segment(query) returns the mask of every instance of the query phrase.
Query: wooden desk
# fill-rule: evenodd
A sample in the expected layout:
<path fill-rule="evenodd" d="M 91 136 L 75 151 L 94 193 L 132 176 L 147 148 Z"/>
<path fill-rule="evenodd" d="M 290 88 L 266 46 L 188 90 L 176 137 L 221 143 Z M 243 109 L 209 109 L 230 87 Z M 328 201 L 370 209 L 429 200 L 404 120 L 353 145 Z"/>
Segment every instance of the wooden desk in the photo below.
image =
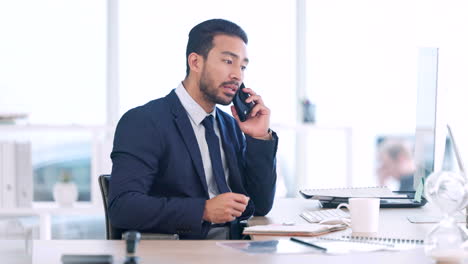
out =
<path fill-rule="evenodd" d="M 189 264 L 218 264 L 222 263 L 231 264 L 259 264 L 263 263 L 274 264 L 284 264 L 291 263 L 296 264 L 325 263 L 329 264 L 338 263 L 363 263 L 396 264 L 407 263 L 416 264 L 433 263 L 433 261 L 425 256 L 422 249 L 409 251 L 395 252 L 377 252 L 366 254 L 355 254 L 335 256 L 322 255 L 318 254 L 298 255 L 276 255 L 272 254 L 258 255 L 249 255 L 230 249 L 217 246 L 215 241 L 208 241 L 141 241 L 138 248 L 137 254 L 141 259 L 140 264 L 176 264 L 180 263 Z M 124 262 L 125 245 L 125 241 L 87 240 L 42 240 L 34 242 L 33 257 L 33 264 L 61 264 L 60 260 L 61 254 L 113 254 L 115 264 Z"/>
<path fill-rule="evenodd" d="M 397 252 L 380 252 L 353 254 L 337 256 L 333 256 L 317 254 L 291 255 L 249 255 L 230 249 L 217 246 L 215 241 L 141 241 L 138 247 L 137 255 L 141 257 L 141 263 L 201 263 L 205 264 L 218 263 L 248 264 L 253 263 L 308 263 L 412 263 L 435 263 L 432 259 L 425 256 L 422 248 L 414 250 Z M 64 241 L 54 240 L 34 241 L 32 258 L 34 264 L 59 264 L 61 254 L 112 254 L 115 259 L 114 263 L 123 263 L 125 255 L 125 241 L 87 240 L 68 240 Z M 433 224 L 411 224 L 405 217 L 414 214 L 433 214 L 429 207 L 410 209 L 381 209 L 379 236 L 398 237 L 405 237 L 423 239 Z M 318 209 L 317 202 L 301 199 L 280 199 L 275 201 L 274 210 L 266 217 L 256 217 L 250 220 L 248 224 L 282 223 L 288 221 L 293 221 L 300 224 L 305 221 L 298 215 L 303 209 Z M 348 234 L 350 230 L 330 234 L 336 236 Z M 274 239 L 270 236 L 255 236 L 254 239 Z"/>

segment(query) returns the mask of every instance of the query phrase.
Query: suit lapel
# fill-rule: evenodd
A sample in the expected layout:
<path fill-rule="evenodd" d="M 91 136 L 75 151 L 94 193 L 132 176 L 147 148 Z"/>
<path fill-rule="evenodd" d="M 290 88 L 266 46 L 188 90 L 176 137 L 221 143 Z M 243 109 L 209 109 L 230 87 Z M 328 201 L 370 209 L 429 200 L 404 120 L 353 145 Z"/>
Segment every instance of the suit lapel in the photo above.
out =
<path fill-rule="evenodd" d="M 208 190 L 206 181 L 206 177 L 204 173 L 203 164 L 197 140 L 194 133 L 193 128 L 187 115 L 186 111 L 183 107 L 174 90 L 167 96 L 171 110 L 174 115 L 174 120 L 179 132 L 182 137 L 191 157 L 192 161 L 197 173 L 199 176 L 203 186 L 206 194 L 208 195 Z"/>

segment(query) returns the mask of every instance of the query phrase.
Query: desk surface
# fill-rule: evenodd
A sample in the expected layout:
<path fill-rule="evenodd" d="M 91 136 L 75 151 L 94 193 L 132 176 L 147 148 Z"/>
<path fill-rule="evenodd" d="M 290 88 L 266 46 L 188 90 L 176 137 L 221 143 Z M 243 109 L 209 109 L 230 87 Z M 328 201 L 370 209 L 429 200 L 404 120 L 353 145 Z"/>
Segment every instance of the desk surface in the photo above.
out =
<path fill-rule="evenodd" d="M 223 248 L 216 245 L 216 241 L 142 241 L 138 247 L 137 255 L 141 258 L 140 264 L 159 263 L 163 264 L 170 263 L 186 263 L 209 264 L 230 263 L 234 264 L 285 263 L 303 264 L 318 263 L 378 263 L 382 264 L 391 263 L 410 263 L 414 264 L 429 263 L 433 263 L 433 261 L 425 256 L 422 249 L 398 252 L 379 252 L 359 254 L 332 256 L 316 254 L 300 255 L 277 255 L 271 254 L 253 255 L 249 255 L 227 248 Z M 125 241 L 85 240 L 77 241 L 79 240 L 45 240 L 43 241 L 37 241 L 34 246 L 33 259 L 33 264 L 59 264 L 61 255 L 66 253 L 71 254 L 112 254 L 114 257 L 114 263 L 124 263 Z"/>
<path fill-rule="evenodd" d="M 261 263 L 374 263 L 435 263 L 431 259 L 425 256 L 422 248 L 407 251 L 393 252 L 376 252 L 333 256 L 317 254 L 287 255 L 266 254 L 262 255 L 248 255 L 231 249 L 218 246 L 215 241 L 141 241 L 138 247 L 137 255 L 141 257 L 141 263 L 202 263 L 206 264 L 215 263 L 234 263 L 238 264 Z M 115 263 L 123 263 L 125 248 L 125 241 L 87 240 L 69 240 L 65 241 L 53 240 L 49 241 L 43 240 L 33 242 L 33 263 L 42 264 L 59 264 L 61 254 L 113 254 Z M 427 207 L 422 208 L 404 209 L 381 209 L 380 217 L 379 236 L 423 239 L 425 235 L 433 224 L 412 224 L 405 218 L 410 215 L 420 215 L 435 214 Z M 273 223 L 280 223 L 292 221 L 299 223 L 306 222 L 298 214 L 303 210 L 319 210 L 318 202 L 301 199 L 277 199 L 274 208 L 267 217 L 256 217 L 248 221 L 250 225 Z M 350 230 L 338 232 L 329 235 L 338 236 L 349 234 Z M 276 238 L 269 236 L 255 236 L 254 239 L 259 240 Z"/>
<path fill-rule="evenodd" d="M 419 208 L 402 208 L 398 209 L 392 208 L 384 208 L 380 209 L 379 222 L 379 231 L 377 236 L 396 238 L 400 237 L 416 239 L 423 239 L 433 226 L 433 224 L 411 224 L 406 217 L 416 215 L 433 215 L 438 216 L 437 211 L 433 210 L 429 205 Z M 274 209 L 265 217 L 255 217 L 249 220 L 249 225 L 258 225 L 274 223 L 277 224 L 289 222 L 293 222 L 296 224 L 308 223 L 298 215 L 304 210 L 320 210 L 319 202 L 313 200 L 309 200 L 298 198 L 296 199 L 279 199 L 275 200 Z M 339 237 L 351 234 L 351 230 L 348 229 L 343 231 L 332 233 L 326 236 L 335 237 Z M 271 236 L 254 236 L 254 240 L 258 240 L 271 239 Z"/>

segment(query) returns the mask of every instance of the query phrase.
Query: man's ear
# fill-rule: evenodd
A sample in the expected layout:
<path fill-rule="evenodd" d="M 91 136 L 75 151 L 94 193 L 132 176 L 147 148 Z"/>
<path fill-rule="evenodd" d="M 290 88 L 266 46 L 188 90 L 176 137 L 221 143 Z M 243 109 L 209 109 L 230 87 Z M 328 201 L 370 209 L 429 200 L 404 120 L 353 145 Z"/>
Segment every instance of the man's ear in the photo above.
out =
<path fill-rule="evenodd" d="M 187 60 L 188 60 L 188 64 L 191 72 L 201 72 L 203 68 L 204 59 L 203 56 L 200 55 L 194 52 L 190 53 Z"/>

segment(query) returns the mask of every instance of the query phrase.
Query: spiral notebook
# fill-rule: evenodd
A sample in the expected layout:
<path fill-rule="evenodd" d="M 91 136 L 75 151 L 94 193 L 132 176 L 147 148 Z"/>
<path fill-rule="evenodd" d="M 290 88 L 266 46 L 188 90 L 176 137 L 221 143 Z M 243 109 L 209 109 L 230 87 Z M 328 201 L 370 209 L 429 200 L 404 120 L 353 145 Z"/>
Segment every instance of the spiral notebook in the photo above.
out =
<path fill-rule="evenodd" d="M 340 238 L 319 237 L 310 239 L 303 239 L 304 241 L 312 243 L 318 246 L 326 248 L 328 254 L 345 254 L 359 252 L 386 251 L 397 251 L 414 249 L 423 246 L 424 242 L 423 240 L 402 238 L 380 237 L 372 237 L 350 236 L 344 236 Z"/>
<path fill-rule="evenodd" d="M 344 224 L 328 225 L 313 223 L 314 224 L 294 225 L 271 224 L 267 225 L 257 225 L 244 228 L 243 234 L 250 235 L 262 235 L 285 236 L 317 236 L 329 233 L 346 229 L 348 226 Z"/>

